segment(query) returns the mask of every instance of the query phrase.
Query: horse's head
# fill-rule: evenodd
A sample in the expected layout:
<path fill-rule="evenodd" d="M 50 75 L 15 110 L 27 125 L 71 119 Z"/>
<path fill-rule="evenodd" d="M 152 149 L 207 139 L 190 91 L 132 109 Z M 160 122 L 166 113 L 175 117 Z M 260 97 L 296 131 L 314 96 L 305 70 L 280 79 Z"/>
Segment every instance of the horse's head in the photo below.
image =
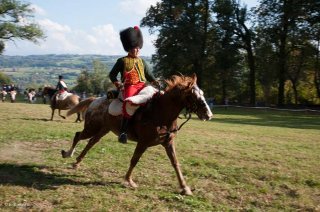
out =
<path fill-rule="evenodd" d="M 47 86 L 43 88 L 42 93 L 43 97 L 45 95 L 48 95 L 49 86 L 48 88 Z"/>
<path fill-rule="evenodd" d="M 169 86 L 170 87 L 174 86 L 174 84 L 181 90 L 180 94 L 183 99 L 184 105 L 186 108 L 188 112 L 192 112 L 196 114 L 201 120 L 210 120 L 213 115 L 207 103 L 206 102 L 203 91 L 198 87 L 197 82 L 197 78 L 195 74 L 194 73 L 191 77 L 183 76 L 173 76 L 170 81 L 169 79 L 167 82 Z"/>
<path fill-rule="evenodd" d="M 42 95 L 44 96 L 47 95 L 51 98 L 56 92 L 57 90 L 51 87 L 45 86 L 42 91 Z"/>

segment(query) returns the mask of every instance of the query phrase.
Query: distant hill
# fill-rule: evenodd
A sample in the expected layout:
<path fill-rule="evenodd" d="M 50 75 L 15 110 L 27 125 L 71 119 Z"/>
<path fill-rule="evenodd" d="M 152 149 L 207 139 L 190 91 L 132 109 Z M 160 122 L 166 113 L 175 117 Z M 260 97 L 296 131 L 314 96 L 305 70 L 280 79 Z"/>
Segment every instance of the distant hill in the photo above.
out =
<path fill-rule="evenodd" d="M 46 84 L 54 85 L 57 81 L 57 76 L 62 74 L 70 87 L 75 86 L 76 80 L 78 76 L 82 70 L 87 69 L 92 70 L 92 63 L 94 60 L 98 60 L 106 64 L 109 70 L 111 70 L 116 61 L 120 56 L 92 55 L 84 55 L 62 54 L 57 55 L 55 54 L 50 54 L 48 55 L 40 55 L 18 56 L 12 56 L 0 55 L 0 71 L 8 75 L 13 81 L 16 84 L 23 88 L 28 87 L 40 87 Z M 151 58 L 149 57 L 143 57 L 150 65 Z"/>

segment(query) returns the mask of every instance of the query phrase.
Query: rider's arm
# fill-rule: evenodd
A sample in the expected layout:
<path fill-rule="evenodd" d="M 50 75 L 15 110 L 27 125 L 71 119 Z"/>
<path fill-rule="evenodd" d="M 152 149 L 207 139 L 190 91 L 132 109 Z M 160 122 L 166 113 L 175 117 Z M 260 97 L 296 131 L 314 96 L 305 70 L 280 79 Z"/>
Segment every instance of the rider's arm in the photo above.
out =
<path fill-rule="evenodd" d="M 124 63 L 122 58 L 119 58 L 116 63 L 113 67 L 109 74 L 109 77 L 112 82 L 113 83 L 114 83 L 117 88 L 121 83 L 122 82 L 118 80 L 117 77 L 120 72 L 121 76 L 121 81 L 123 77 Z"/>
<path fill-rule="evenodd" d="M 156 81 L 156 79 L 151 71 L 150 67 L 149 66 L 145 61 L 145 60 L 142 59 L 142 60 L 144 67 L 144 71 L 147 81 L 152 82 Z"/>

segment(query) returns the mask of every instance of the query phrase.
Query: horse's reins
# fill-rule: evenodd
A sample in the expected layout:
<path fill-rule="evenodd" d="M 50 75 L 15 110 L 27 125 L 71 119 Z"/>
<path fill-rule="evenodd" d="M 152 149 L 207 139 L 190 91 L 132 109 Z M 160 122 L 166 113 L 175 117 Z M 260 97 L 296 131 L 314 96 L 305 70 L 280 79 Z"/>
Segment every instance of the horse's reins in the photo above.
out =
<path fill-rule="evenodd" d="M 179 131 L 184 125 L 185 124 L 191 119 L 191 112 L 188 111 L 188 116 L 187 120 L 183 122 L 180 126 L 175 129 L 171 130 L 168 130 L 168 131 L 164 133 L 160 133 L 159 135 L 160 139 L 163 138 L 165 138 L 165 142 L 169 142 L 170 135 L 173 133 L 175 133 Z"/>
<path fill-rule="evenodd" d="M 175 133 L 179 131 L 191 118 L 191 113 L 196 106 L 194 103 L 191 108 L 189 107 L 186 108 L 186 111 L 188 115 L 188 118 L 181 124 L 180 125 L 180 126 L 172 130 L 167 130 L 167 132 L 163 133 L 159 133 L 160 140 L 161 138 L 165 138 L 165 142 L 169 142 L 170 135 L 173 133 Z M 161 87 L 160 83 L 157 84 L 158 88 L 158 93 L 160 97 L 161 94 Z M 159 81 L 163 81 L 165 80 L 161 80 Z"/>

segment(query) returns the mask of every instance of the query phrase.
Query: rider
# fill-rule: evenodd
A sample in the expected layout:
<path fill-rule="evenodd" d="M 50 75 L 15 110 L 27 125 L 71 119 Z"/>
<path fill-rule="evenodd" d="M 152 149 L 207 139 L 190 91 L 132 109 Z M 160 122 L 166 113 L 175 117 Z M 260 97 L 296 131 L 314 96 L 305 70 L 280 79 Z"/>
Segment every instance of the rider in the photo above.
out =
<path fill-rule="evenodd" d="M 15 91 L 16 89 L 15 85 L 13 84 L 11 84 L 10 92 L 11 91 Z"/>
<path fill-rule="evenodd" d="M 7 89 L 7 85 L 5 84 L 3 84 L 2 89 L 2 91 L 6 91 Z"/>
<path fill-rule="evenodd" d="M 59 80 L 56 87 L 57 93 L 53 96 L 52 101 L 52 107 L 55 107 L 57 99 L 59 98 L 59 96 L 63 94 L 63 93 L 68 91 L 67 85 L 66 84 L 63 80 L 63 76 L 61 75 L 59 75 L 58 78 Z"/>
<path fill-rule="evenodd" d="M 10 93 L 9 92 L 11 91 L 11 85 L 9 83 L 6 88 L 6 92 Z"/>
<path fill-rule="evenodd" d="M 147 64 L 143 59 L 138 56 L 139 52 L 143 45 L 143 39 L 141 31 L 136 25 L 135 27 L 130 27 L 125 29 L 120 32 L 120 39 L 122 43 L 124 50 L 129 53 L 127 56 L 119 58 L 109 74 L 110 79 L 113 83 L 118 89 L 122 89 L 123 98 L 124 100 L 122 110 L 123 114 L 119 136 L 118 141 L 122 143 L 127 143 L 127 128 L 129 120 L 131 117 L 126 110 L 126 104 L 130 104 L 130 102 L 125 100 L 126 98 L 137 95 L 145 86 L 146 81 L 152 82 L 156 82 L 155 78 L 152 74 Z M 121 79 L 120 81 L 116 78 L 120 72 Z"/>

